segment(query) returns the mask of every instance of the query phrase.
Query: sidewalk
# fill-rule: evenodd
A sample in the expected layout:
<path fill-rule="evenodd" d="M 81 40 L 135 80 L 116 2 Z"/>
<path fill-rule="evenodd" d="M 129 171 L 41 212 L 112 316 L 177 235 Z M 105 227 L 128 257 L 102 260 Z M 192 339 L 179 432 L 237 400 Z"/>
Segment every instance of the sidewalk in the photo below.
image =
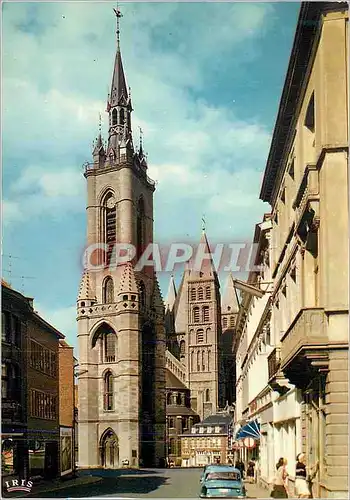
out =
<path fill-rule="evenodd" d="M 253 498 L 262 499 L 270 498 L 270 491 L 267 489 L 255 483 L 251 483 L 251 484 L 246 481 L 245 480 L 245 484 L 247 491 L 247 495 L 249 498 Z"/>

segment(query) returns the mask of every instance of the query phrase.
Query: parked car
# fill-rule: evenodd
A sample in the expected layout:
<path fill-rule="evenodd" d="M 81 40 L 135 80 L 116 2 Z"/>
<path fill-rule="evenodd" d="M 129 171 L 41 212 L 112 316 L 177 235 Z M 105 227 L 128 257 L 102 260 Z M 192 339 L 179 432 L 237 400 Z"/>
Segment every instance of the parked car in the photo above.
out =
<path fill-rule="evenodd" d="M 200 498 L 246 498 L 246 490 L 239 470 L 231 466 L 222 466 L 215 470 L 209 470 L 205 473 L 200 492 Z"/>
<path fill-rule="evenodd" d="M 233 468 L 233 466 L 232 465 L 220 464 L 214 463 L 216 464 L 209 464 L 204 467 L 200 477 L 200 483 L 203 483 L 204 478 L 207 473 L 210 472 L 214 472 L 218 470 L 220 471 L 223 467 L 226 468 L 228 467 Z"/>

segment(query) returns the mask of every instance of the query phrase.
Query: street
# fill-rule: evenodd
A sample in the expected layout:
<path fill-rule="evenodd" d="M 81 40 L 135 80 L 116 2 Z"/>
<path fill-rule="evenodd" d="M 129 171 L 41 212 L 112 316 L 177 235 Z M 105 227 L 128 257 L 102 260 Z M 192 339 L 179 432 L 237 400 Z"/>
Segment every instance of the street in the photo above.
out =
<path fill-rule="evenodd" d="M 70 485 L 65 488 L 61 488 L 55 491 L 35 492 L 34 490 L 31 497 L 59 498 L 86 497 L 141 498 L 145 497 L 154 498 L 198 498 L 200 486 L 199 485 L 199 479 L 202 468 L 191 468 L 155 469 L 125 470 L 105 470 L 81 471 L 79 476 L 92 475 L 101 478 L 99 482 L 92 484 L 84 484 Z M 249 498 L 267 498 L 268 494 L 267 490 L 263 490 L 255 485 L 246 484 Z"/>

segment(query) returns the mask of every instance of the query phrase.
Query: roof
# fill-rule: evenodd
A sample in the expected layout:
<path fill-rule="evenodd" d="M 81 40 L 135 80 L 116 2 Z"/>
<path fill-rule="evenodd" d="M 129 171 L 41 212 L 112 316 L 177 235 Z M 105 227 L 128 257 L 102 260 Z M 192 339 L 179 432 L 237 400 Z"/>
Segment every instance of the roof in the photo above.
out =
<path fill-rule="evenodd" d="M 221 310 L 222 314 L 227 313 L 239 313 L 239 304 L 238 299 L 233 280 L 231 272 L 228 277 L 226 287 L 222 296 L 221 303 Z"/>
<path fill-rule="evenodd" d="M 32 315 L 33 319 L 37 320 L 40 323 L 47 329 L 51 330 L 51 332 L 55 334 L 57 338 L 62 339 L 63 339 L 66 337 L 54 327 L 41 317 L 37 312 L 33 312 Z"/>
<path fill-rule="evenodd" d="M 189 389 L 168 369 L 166 369 L 166 388 L 169 389 Z"/>
<path fill-rule="evenodd" d="M 121 101 L 124 97 L 125 103 L 128 98 L 128 94 L 125 76 L 122 61 L 121 53 L 119 47 L 118 48 L 116 54 L 113 73 L 112 84 L 110 98 L 110 106 L 117 106 Z"/>
<path fill-rule="evenodd" d="M 311 57 L 311 53 L 315 39 L 320 28 L 320 22 L 322 14 L 331 11 L 349 10 L 346 2 L 302 2 L 301 6 L 294 40 L 276 121 L 260 194 L 260 199 L 273 205 L 276 194 L 278 184 L 284 170 L 284 164 L 283 160 L 294 135 L 299 101 L 302 96 L 304 82 L 307 77 L 307 70 Z"/>
<path fill-rule="evenodd" d="M 12 289 L 12 288 L 9 283 L 7 283 L 2 277 L 1 279 L 1 285 L 6 287 Z"/>
<path fill-rule="evenodd" d="M 217 414 L 213 415 L 210 415 L 199 424 L 195 424 L 199 426 L 212 425 L 227 425 L 231 423 L 232 421 L 232 416 L 225 414 Z"/>
<path fill-rule="evenodd" d="M 187 406 L 177 405 L 170 405 L 166 407 L 166 414 L 170 416 L 196 416 L 199 418 L 198 414 L 191 408 L 185 407 Z"/>
<path fill-rule="evenodd" d="M 173 309 L 176 299 L 177 293 L 173 275 L 172 274 L 169 283 L 168 291 L 165 303 L 165 307 L 169 309 L 170 311 Z"/>

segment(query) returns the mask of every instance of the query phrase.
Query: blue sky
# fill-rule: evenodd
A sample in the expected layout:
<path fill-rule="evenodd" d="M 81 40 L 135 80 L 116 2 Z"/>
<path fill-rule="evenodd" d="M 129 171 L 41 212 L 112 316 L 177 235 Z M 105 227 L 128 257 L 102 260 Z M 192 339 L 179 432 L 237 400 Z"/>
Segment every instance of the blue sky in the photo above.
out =
<path fill-rule="evenodd" d="M 121 21 L 121 48 L 128 83 L 132 88 L 134 143 L 138 143 L 138 125 L 143 128 L 145 148 L 149 155 L 149 175 L 158 182 L 155 198 L 155 241 L 199 240 L 201 230 L 201 217 L 205 213 L 208 240 L 251 241 L 255 225 L 270 208 L 259 200 L 259 191 L 293 40 L 299 8 L 299 3 L 124 3 L 119 4 L 124 16 Z M 91 158 L 91 145 L 98 131 L 98 113 L 102 113 L 104 135 L 106 139 L 106 99 L 111 80 L 115 48 L 115 20 L 110 2 L 9 3 L 3 3 L 3 250 L 3 276 L 18 290 L 35 298 L 35 307 L 43 316 L 66 335 L 69 342 L 76 346 L 75 306 L 81 271 L 81 255 L 84 248 L 85 228 L 85 180 L 82 174 L 82 164 Z M 168 276 L 159 276 L 163 296 L 166 292 Z"/>

